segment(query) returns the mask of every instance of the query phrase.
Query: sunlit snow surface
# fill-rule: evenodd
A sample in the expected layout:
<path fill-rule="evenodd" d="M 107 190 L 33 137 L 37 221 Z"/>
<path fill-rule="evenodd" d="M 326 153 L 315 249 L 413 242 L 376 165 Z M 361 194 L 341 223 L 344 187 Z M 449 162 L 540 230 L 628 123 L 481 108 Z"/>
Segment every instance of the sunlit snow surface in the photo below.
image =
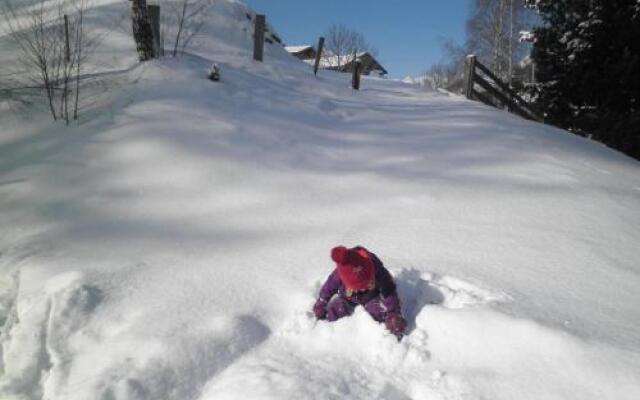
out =
<path fill-rule="evenodd" d="M 319 78 L 280 47 L 268 46 L 264 65 L 250 61 L 250 24 L 242 3 L 219 0 L 207 9 L 210 20 L 190 55 L 137 66 L 125 23 L 110 35 L 95 64 L 106 78 L 95 87 L 80 126 L 67 129 L 36 115 L 18 115 L 0 106 L 0 399 L 198 400 L 229 399 L 640 399 L 640 164 L 602 145 L 459 98 L 392 81 L 364 79 L 362 92 L 349 90 L 349 76 L 321 71 Z M 362 245 L 376 252 L 396 277 L 410 333 L 399 343 L 359 308 L 353 317 L 331 324 L 313 321 L 309 313 L 320 285 L 332 269 L 329 251 L 334 244 Z M 126 13 L 127 1 L 102 1 L 91 17 L 94 24 L 112 27 L 112 16 Z M 222 67 L 222 82 L 210 83 L 205 74 L 214 60 Z"/>

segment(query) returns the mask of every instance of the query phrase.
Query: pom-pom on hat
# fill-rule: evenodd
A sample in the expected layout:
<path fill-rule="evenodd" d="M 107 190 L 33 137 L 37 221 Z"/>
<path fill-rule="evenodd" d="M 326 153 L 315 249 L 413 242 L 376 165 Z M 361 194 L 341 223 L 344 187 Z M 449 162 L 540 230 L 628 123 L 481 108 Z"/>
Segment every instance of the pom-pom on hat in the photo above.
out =
<path fill-rule="evenodd" d="M 331 249 L 331 257 L 337 265 L 337 271 L 343 283 L 348 291 L 359 291 L 372 289 L 375 285 L 375 270 L 373 262 L 367 250 L 360 247 L 352 249 L 348 249 L 342 245 Z"/>

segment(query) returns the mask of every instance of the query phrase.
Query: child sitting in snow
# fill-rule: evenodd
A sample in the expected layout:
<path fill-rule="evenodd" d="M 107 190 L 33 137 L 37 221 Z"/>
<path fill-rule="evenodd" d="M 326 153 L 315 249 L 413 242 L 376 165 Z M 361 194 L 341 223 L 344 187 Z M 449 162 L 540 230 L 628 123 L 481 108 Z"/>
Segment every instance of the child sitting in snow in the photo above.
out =
<path fill-rule="evenodd" d="M 331 257 L 336 264 L 336 268 L 328 278 L 320 290 L 319 297 L 314 306 L 313 311 L 317 319 L 333 321 L 352 314 L 357 305 L 362 305 L 374 320 L 385 323 L 388 330 L 400 339 L 405 333 L 406 323 L 401 314 L 401 306 L 396 291 L 396 286 L 389 272 L 383 265 L 376 255 L 359 246 L 349 249 L 343 246 L 332 248 Z"/>

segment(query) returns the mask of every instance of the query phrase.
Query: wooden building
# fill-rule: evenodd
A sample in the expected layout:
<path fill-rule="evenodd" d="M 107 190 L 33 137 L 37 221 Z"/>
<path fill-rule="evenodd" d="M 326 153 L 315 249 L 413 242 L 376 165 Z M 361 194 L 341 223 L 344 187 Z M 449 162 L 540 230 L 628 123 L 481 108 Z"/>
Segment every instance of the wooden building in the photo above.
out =
<path fill-rule="evenodd" d="M 323 57 L 320 67 L 324 69 L 333 70 L 343 72 L 353 72 L 355 62 L 360 62 L 362 65 L 362 75 L 371 75 L 383 77 L 387 75 L 388 71 L 383 67 L 371 53 L 367 52 L 360 52 L 355 55 L 351 55 L 339 57 L 328 55 Z"/>
<path fill-rule="evenodd" d="M 353 72 L 354 64 L 354 54 L 339 57 L 325 51 L 322 56 L 319 67 L 323 69 L 345 72 Z M 367 75 L 371 75 L 383 77 L 387 75 L 388 71 L 384 68 L 372 54 L 368 52 L 360 52 L 355 55 L 355 61 L 362 63 L 362 74 Z M 317 52 L 313 46 L 304 45 L 306 46 L 286 46 L 285 49 L 291 54 L 303 61 L 311 65 L 315 62 Z"/>
<path fill-rule="evenodd" d="M 313 46 L 286 46 L 285 48 L 287 52 L 302 60 L 315 60 L 317 53 Z"/>

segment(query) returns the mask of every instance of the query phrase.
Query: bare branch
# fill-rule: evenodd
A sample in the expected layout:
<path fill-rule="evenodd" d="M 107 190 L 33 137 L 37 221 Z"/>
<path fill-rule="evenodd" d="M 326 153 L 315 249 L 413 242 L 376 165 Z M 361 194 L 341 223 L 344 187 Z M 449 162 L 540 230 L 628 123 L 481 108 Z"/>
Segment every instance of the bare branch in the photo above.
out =
<path fill-rule="evenodd" d="M 77 120 L 79 104 L 80 78 L 83 63 L 90 56 L 101 41 L 100 35 L 87 34 L 84 24 L 84 16 L 91 0 L 39 0 L 32 6 L 17 6 L 17 0 L 2 0 L 0 7 L 0 15 L 8 34 L 19 50 L 16 60 L 22 69 L 19 79 L 18 87 L 33 87 L 40 88 L 49 105 L 49 110 L 54 120 L 63 118 L 68 124 L 70 120 L 69 97 L 74 95 L 73 116 Z M 70 84 L 75 74 L 75 88 Z"/>
<path fill-rule="evenodd" d="M 162 37 L 166 36 L 168 30 L 171 25 L 177 26 L 177 30 L 173 42 L 173 49 L 172 53 L 173 57 L 177 56 L 179 50 L 184 53 L 192 41 L 200 32 L 204 26 L 205 21 L 202 17 L 203 10 L 211 3 L 207 0 L 180 0 L 177 5 L 170 6 L 171 10 L 168 18 L 163 18 Z"/>
<path fill-rule="evenodd" d="M 360 33 L 350 29 L 343 25 L 332 25 L 324 35 L 325 39 L 325 51 L 323 56 L 326 60 L 336 64 L 336 68 L 340 69 L 345 64 L 350 61 L 349 57 L 360 52 L 370 51 L 371 49 L 364 36 Z"/>

